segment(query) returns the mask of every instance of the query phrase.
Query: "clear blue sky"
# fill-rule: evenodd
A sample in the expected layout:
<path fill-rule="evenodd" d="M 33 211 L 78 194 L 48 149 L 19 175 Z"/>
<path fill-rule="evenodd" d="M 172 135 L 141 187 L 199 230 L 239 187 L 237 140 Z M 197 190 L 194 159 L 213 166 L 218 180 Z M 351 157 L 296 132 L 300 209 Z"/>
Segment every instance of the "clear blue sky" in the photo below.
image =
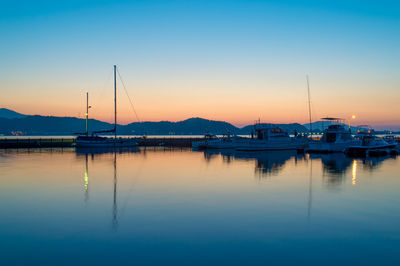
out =
<path fill-rule="evenodd" d="M 307 122 L 305 74 L 311 75 L 313 114 L 316 118 L 328 115 L 347 117 L 356 112 L 358 123 L 395 127 L 400 125 L 400 1 L 186 1 L 2 1 L 0 6 L 1 62 L 0 80 L 1 96 L 0 105 L 25 113 L 31 113 L 78 116 L 83 114 L 83 93 L 88 90 L 99 103 L 92 111 L 95 117 L 105 120 L 111 119 L 108 114 L 111 107 L 101 92 L 114 64 L 118 64 L 140 115 L 143 120 L 178 120 L 196 116 L 228 121 L 240 125 L 250 123 L 260 117 L 266 122 Z M 127 102 L 121 101 L 121 119 L 129 123 L 131 119 Z"/>

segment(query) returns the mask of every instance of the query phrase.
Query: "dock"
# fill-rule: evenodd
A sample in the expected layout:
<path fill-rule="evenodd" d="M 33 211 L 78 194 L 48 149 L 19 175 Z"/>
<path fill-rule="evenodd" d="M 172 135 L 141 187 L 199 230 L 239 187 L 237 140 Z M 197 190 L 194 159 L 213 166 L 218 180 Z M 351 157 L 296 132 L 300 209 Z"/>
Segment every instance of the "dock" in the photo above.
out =
<path fill-rule="evenodd" d="M 65 138 L 66 137 L 61 138 L 53 137 L 49 138 L 41 137 L 35 137 L 29 138 L 23 137 L 25 138 L 0 138 L 0 149 L 7 149 L 30 148 L 66 148 L 75 146 L 75 137 Z M 197 141 L 203 139 L 202 137 L 156 137 L 138 138 L 134 138 L 138 141 L 138 146 L 142 146 L 146 147 L 153 146 L 178 147 L 191 147 L 193 141 Z"/>

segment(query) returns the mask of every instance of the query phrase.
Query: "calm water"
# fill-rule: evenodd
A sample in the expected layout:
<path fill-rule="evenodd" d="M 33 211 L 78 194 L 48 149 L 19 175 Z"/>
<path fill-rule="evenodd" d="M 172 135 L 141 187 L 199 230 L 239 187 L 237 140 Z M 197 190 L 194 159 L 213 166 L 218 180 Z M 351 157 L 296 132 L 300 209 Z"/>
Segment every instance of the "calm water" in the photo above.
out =
<path fill-rule="evenodd" d="M 288 152 L 255 153 L 213 152 L 198 152 L 187 150 L 140 149 L 113 153 L 94 153 L 64 149 L 36 150 L 0 150 L 0 264 L 70 264 L 197 265 L 218 265 L 315 264 L 400 265 L 400 158 L 351 159 L 341 155 L 300 155 Z"/>

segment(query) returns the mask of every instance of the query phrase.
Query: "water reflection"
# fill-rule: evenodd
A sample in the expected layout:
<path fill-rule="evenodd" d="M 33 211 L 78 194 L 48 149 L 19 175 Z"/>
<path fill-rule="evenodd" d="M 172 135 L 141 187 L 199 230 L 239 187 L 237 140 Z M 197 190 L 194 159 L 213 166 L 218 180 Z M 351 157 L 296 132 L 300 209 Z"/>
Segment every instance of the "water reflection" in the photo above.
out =
<path fill-rule="evenodd" d="M 226 149 L 224 150 L 208 150 L 204 151 L 204 159 L 208 162 L 217 157 L 221 155 L 224 162 L 229 164 L 236 160 L 243 161 L 255 161 L 255 174 L 260 177 L 266 177 L 274 175 L 278 175 L 283 169 L 285 164 L 289 159 L 294 158 L 296 163 L 299 158 L 303 159 L 305 154 L 300 154 L 295 151 L 272 151 L 252 152 L 238 151 Z"/>
<path fill-rule="evenodd" d="M 310 154 L 310 159 L 312 160 L 316 159 L 320 159 L 322 163 L 323 170 L 323 174 L 332 177 L 337 178 L 337 180 L 341 180 L 339 179 L 344 176 L 346 172 L 352 164 L 353 160 L 353 159 L 346 156 L 342 153 L 331 153 L 329 154 Z"/>
<path fill-rule="evenodd" d="M 114 163 L 113 161 L 114 169 L 114 176 L 113 199 L 113 212 L 112 223 L 112 227 L 115 231 L 116 230 L 118 226 L 118 222 L 117 218 L 118 214 L 117 201 L 117 167 L 116 152 L 114 152 Z"/>
<path fill-rule="evenodd" d="M 308 195 L 308 200 L 307 217 L 309 221 L 311 216 L 312 202 L 312 185 L 313 169 L 312 160 L 310 160 L 309 182 Z"/>
<path fill-rule="evenodd" d="M 105 147 L 103 148 L 76 148 L 75 151 L 78 156 L 82 155 L 83 156 L 90 155 L 93 157 L 96 155 L 119 153 L 118 154 L 128 153 L 126 154 L 133 153 L 137 153 L 141 150 L 135 147 L 115 147 L 117 148 L 109 147 Z"/>
<path fill-rule="evenodd" d="M 184 150 L 142 149 L 134 151 L 113 151 L 109 152 L 64 150 L 0 150 L 0 214 L 0 233 L 2 237 L 3 265 L 27 265 L 26 257 L 33 264 L 39 264 L 45 259 L 52 261 L 62 261 L 66 264 L 111 264 L 116 262 L 143 264 L 186 264 L 202 249 L 206 258 L 200 264 L 226 262 L 226 258 L 231 258 L 229 264 L 248 264 L 255 258 L 262 264 L 269 263 L 291 265 L 303 261 L 305 255 L 312 251 L 319 256 L 312 264 L 317 264 L 328 258 L 336 264 L 348 261 L 365 265 L 379 255 L 371 264 L 379 265 L 383 258 L 396 258 L 399 232 L 399 193 L 400 181 L 398 174 L 400 159 L 382 158 L 350 159 L 339 155 L 305 156 L 291 153 L 199 152 Z M 345 182 L 340 183 L 341 189 L 333 192 L 325 188 L 328 176 L 341 177 Z M 254 179 L 255 173 L 274 177 L 261 184 Z M 332 255 L 332 249 L 341 254 L 339 259 Z M 239 261 L 231 254 L 239 254 L 244 259 Z M 82 199 L 87 194 L 87 205 Z M 182 259 L 182 253 L 190 254 Z"/>
<path fill-rule="evenodd" d="M 331 153 L 329 154 L 309 154 L 311 160 L 320 160 L 322 164 L 322 175 L 323 179 L 328 186 L 336 186 L 340 185 L 345 181 L 347 176 L 349 175 L 351 170 L 351 185 L 357 185 L 357 172 L 361 166 L 365 170 L 372 171 L 378 168 L 383 162 L 392 157 L 369 157 L 360 159 L 349 157 L 344 154 L 340 153 Z"/>
<path fill-rule="evenodd" d="M 117 153 L 120 154 L 138 153 L 140 150 L 134 147 L 124 148 L 109 148 L 82 148 L 76 149 L 76 154 L 78 157 L 83 156 L 85 157 L 85 165 L 84 182 L 84 186 L 85 202 L 87 202 L 89 198 L 89 177 L 88 160 L 89 154 L 93 161 L 97 155 L 98 156 L 109 154 L 113 154 L 113 193 L 112 216 L 112 228 L 115 232 L 118 227 L 118 216 L 117 193 L 117 179 L 118 181 L 117 174 Z"/>
<path fill-rule="evenodd" d="M 357 168 L 357 160 L 353 160 L 352 175 L 352 185 L 356 185 Z"/>
<path fill-rule="evenodd" d="M 248 152 L 231 150 L 207 150 L 203 152 L 203 159 L 207 164 L 218 158 L 222 158 L 222 163 L 229 164 L 237 162 L 254 162 L 254 172 L 256 177 L 261 178 L 279 175 L 285 167 L 288 161 L 292 159 L 295 169 L 299 161 L 309 162 L 308 179 L 307 185 L 305 188 L 307 192 L 307 219 L 311 219 L 313 195 L 313 161 L 320 160 L 321 163 L 322 175 L 318 175 L 323 184 L 328 185 L 329 188 L 334 188 L 345 183 L 347 176 L 351 174 L 351 185 L 357 185 L 357 172 L 359 167 L 362 166 L 370 171 L 378 167 L 388 157 L 356 159 L 348 157 L 343 154 L 336 153 L 330 154 L 312 154 L 308 155 L 300 154 L 295 151 Z M 117 154 L 136 154 L 140 157 L 146 157 L 148 153 L 166 153 L 177 152 L 177 149 L 166 149 L 159 148 L 155 149 L 105 149 L 100 149 L 76 150 L 77 157 L 84 156 L 85 160 L 84 186 L 85 196 L 85 203 L 89 198 L 89 178 L 88 159 L 90 155 L 93 161 L 98 156 L 106 154 L 112 155 L 113 169 L 112 215 L 111 224 L 114 231 L 118 230 L 118 183 Z M 190 152 L 192 151 L 180 149 L 180 152 Z M 112 159 L 108 155 L 107 160 Z"/>
<path fill-rule="evenodd" d="M 88 154 L 85 154 L 85 165 L 84 182 L 85 199 L 85 202 L 87 202 L 89 198 L 89 180 L 88 163 Z"/>
<path fill-rule="evenodd" d="M 369 157 L 361 159 L 361 164 L 362 162 L 363 169 L 371 172 L 376 169 L 377 169 L 382 166 L 383 162 L 387 160 L 395 159 L 397 157 L 387 156 L 382 156 L 380 157 Z"/>

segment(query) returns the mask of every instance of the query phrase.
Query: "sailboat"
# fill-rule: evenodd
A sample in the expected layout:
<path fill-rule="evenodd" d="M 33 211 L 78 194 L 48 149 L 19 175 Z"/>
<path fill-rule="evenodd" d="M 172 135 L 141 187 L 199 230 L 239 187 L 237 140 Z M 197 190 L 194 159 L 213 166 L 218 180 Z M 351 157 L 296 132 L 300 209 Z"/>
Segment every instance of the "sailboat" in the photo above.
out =
<path fill-rule="evenodd" d="M 137 145 L 136 139 L 124 138 L 117 138 L 117 105 L 116 88 L 117 90 L 116 81 L 116 65 L 114 65 L 114 128 L 109 130 L 93 131 L 91 135 L 89 135 L 88 130 L 88 109 L 90 108 L 88 105 L 88 95 L 87 97 L 87 101 L 86 124 L 86 134 L 81 134 L 76 138 L 75 143 L 77 148 L 94 148 L 123 147 L 132 147 Z M 114 133 L 114 137 L 109 137 L 97 136 L 101 133 Z"/>

